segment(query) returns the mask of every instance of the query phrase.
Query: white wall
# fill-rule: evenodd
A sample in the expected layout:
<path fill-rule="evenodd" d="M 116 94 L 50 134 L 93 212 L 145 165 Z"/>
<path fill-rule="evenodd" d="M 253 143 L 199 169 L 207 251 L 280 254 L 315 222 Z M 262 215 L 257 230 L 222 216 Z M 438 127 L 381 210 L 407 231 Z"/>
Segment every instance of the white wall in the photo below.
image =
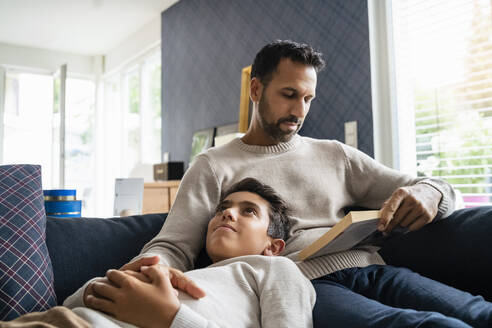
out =
<path fill-rule="evenodd" d="M 109 74 L 128 64 L 136 58 L 144 54 L 150 50 L 160 45 L 161 39 L 161 16 L 157 15 L 152 21 L 145 25 L 114 48 L 105 55 L 105 73 Z"/>
<path fill-rule="evenodd" d="M 96 61 L 94 56 L 76 54 L 58 51 L 0 43 L 0 65 L 4 65 L 12 67 L 21 68 L 51 72 L 55 72 L 63 64 L 67 64 L 69 74 L 92 75 L 99 69 L 94 66 Z M 104 74 L 111 73 L 121 68 L 147 52 L 160 46 L 161 38 L 161 15 L 157 14 L 155 18 L 128 37 L 116 47 L 108 51 L 104 56 Z"/>
<path fill-rule="evenodd" d="M 67 64 L 69 71 L 72 73 L 83 75 L 92 75 L 94 72 L 94 60 L 92 56 L 81 55 L 49 50 L 0 43 L 0 65 L 5 65 L 13 67 L 40 70 L 44 70 L 50 72 L 55 72 L 63 64 Z"/>

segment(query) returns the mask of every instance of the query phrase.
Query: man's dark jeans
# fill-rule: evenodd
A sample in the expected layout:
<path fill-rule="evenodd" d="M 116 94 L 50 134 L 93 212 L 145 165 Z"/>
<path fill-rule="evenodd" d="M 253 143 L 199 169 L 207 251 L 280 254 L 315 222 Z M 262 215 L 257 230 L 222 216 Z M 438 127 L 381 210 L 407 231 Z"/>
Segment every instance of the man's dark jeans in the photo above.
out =
<path fill-rule="evenodd" d="M 417 232 L 411 233 L 389 242 L 380 252 L 387 263 L 401 267 L 405 266 L 434 280 L 428 279 L 409 270 L 392 266 L 371 266 L 364 268 L 352 268 L 333 273 L 313 281 L 317 296 L 317 302 L 313 312 L 315 327 L 492 327 L 492 304 L 468 293 L 448 286 L 449 285 L 468 291 L 475 295 L 484 295 L 489 301 L 492 292 L 490 275 L 492 263 L 492 255 L 490 237 L 492 233 L 492 206 L 460 210 L 443 220 L 429 225 Z"/>
<path fill-rule="evenodd" d="M 312 281 L 317 294 L 317 299 L 314 312 L 314 327 L 488 327 L 492 327 L 492 303 L 487 302 L 480 296 L 475 296 L 424 277 L 404 268 L 397 268 L 390 266 L 373 265 L 363 268 L 350 268 L 336 272 Z"/>

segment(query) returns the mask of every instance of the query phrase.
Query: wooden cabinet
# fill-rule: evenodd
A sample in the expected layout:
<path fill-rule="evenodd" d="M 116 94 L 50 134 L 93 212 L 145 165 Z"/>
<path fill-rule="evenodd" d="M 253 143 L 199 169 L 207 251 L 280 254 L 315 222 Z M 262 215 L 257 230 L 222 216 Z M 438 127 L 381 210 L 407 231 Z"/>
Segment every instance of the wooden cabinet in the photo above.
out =
<path fill-rule="evenodd" d="M 148 183 L 144 183 L 143 208 L 142 210 L 143 214 L 156 213 L 168 213 L 175 199 L 180 180 L 170 180 L 168 181 L 163 181 Z"/>

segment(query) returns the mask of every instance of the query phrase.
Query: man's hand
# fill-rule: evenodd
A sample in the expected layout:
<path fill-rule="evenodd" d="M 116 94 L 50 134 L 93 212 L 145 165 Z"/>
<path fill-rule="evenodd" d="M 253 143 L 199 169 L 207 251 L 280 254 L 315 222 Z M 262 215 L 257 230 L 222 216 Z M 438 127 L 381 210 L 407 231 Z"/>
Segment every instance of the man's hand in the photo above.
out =
<path fill-rule="evenodd" d="M 161 269 L 169 275 L 172 284 L 175 288 L 187 293 L 192 297 L 198 299 L 206 296 L 205 291 L 196 285 L 191 279 L 187 277 L 179 270 L 162 265 L 160 265 Z M 140 272 L 141 268 L 143 267 L 155 265 L 159 263 L 159 257 L 156 256 L 141 258 L 133 262 L 126 264 L 120 268 L 120 271 L 124 272 L 143 282 L 149 282 L 147 276 Z M 93 285 L 96 282 L 110 286 L 114 286 L 108 279 L 107 277 L 96 279 L 87 286 L 84 292 L 83 299 L 85 305 L 88 306 L 87 299 L 89 295 L 98 298 L 102 298 L 101 296 L 94 292 Z"/>
<path fill-rule="evenodd" d="M 203 297 L 206 295 L 204 291 L 189 278 L 184 275 L 181 271 L 174 268 L 168 267 L 161 264 L 162 270 L 168 273 L 171 280 L 172 286 L 188 294 L 192 297 L 198 299 Z M 141 258 L 133 262 L 126 264 L 120 268 L 120 272 L 121 271 L 129 270 L 139 272 L 142 267 L 147 266 L 151 266 L 159 263 L 159 256 L 153 256 L 151 257 L 147 257 Z"/>
<path fill-rule="evenodd" d="M 97 283 L 104 284 L 110 286 L 115 286 L 111 282 L 107 277 L 102 277 L 104 278 L 98 278 L 91 282 L 86 288 L 84 292 L 83 300 L 85 305 L 87 306 L 87 299 L 89 295 L 97 298 L 101 298 L 102 296 L 97 294 L 94 290 L 94 284 Z M 143 282 L 150 282 L 149 278 L 145 275 L 143 273 L 131 271 L 129 270 L 125 270 L 124 272 Z"/>
<path fill-rule="evenodd" d="M 141 267 L 144 266 L 149 266 L 160 263 L 159 262 L 159 257 L 157 256 L 153 256 L 149 257 L 144 257 L 137 260 L 133 262 L 128 263 L 124 265 L 119 269 L 122 271 L 129 270 L 139 272 Z"/>
<path fill-rule="evenodd" d="M 417 184 L 412 186 L 398 188 L 389 199 L 385 201 L 381 209 L 381 217 L 378 229 L 385 233 L 389 233 L 398 225 L 406 227 L 411 231 L 417 230 L 429 223 L 434 219 L 438 212 L 438 206 L 442 197 L 441 193 L 431 186 L 424 184 Z"/>
<path fill-rule="evenodd" d="M 176 290 L 172 286 L 169 271 L 163 270 L 161 266 L 157 265 L 149 267 L 142 267 L 141 271 L 148 279 L 150 283 L 143 282 L 129 273 L 129 271 L 124 272 L 116 270 L 109 270 L 106 276 L 113 285 L 96 282 L 93 285 L 94 292 L 104 298 L 97 298 L 93 296 L 89 296 L 87 300 L 87 305 L 92 308 L 110 314 L 119 320 L 131 323 L 141 327 L 169 327 L 179 309 L 180 305 Z"/>

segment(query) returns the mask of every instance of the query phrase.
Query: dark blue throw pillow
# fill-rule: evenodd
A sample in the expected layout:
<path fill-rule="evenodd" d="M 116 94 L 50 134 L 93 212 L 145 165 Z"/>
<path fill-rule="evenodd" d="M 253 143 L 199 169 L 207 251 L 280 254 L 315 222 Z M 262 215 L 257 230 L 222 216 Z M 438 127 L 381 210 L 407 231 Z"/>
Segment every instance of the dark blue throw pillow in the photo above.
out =
<path fill-rule="evenodd" d="M 45 230 L 46 220 L 41 180 L 41 167 L 37 165 L 9 165 L 0 167 L 0 320 L 12 320 L 23 314 L 36 311 L 44 311 L 56 305 L 56 299 L 53 284 L 53 271 L 45 240 Z"/>
<path fill-rule="evenodd" d="M 128 217 L 102 219 L 104 218 L 58 218 L 48 217 L 46 229 L 47 243 L 53 265 L 55 290 L 60 306 L 65 299 L 73 293 L 91 278 L 104 276 L 108 269 L 117 269 L 128 262 L 139 253 L 143 246 L 153 238 L 161 229 L 168 214 L 148 214 Z"/>

